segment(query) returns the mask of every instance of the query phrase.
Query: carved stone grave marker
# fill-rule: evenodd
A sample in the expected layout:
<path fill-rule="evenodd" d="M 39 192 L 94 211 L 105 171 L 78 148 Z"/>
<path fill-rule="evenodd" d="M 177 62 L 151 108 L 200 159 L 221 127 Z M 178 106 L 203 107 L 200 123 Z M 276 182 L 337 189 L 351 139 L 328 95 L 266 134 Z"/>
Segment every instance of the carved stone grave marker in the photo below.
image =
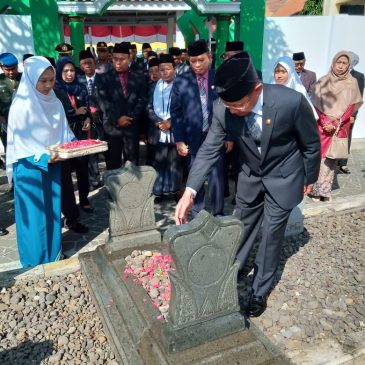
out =
<path fill-rule="evenodd" d="M 109 194 L 109 205 L 110 209 L 109 218 L 109 236 L 108 243 L 111 250 L 128 247 L 134 247 L 161 241 L 160 233 L 155 228 L 154 197 L 152 194 L 152 190 L 156 177 L 156 172 L 152 167 L 146 166 L 135 166 L 131 162 L 127 162 L 123 168 L 106 171 L 104 175 L 105 185 Z"/>
<path fill-rule="evenodd" d="M 239 220 L 233 217 L 215 218 L 205 211 L 201 211 L 194 220 L 187 225 L 169 227 L 164 236 L 164 240 L 168 242 L 171 254 L 177 270 L 170 272 L 172 291 L 169 313 L 169 322 L 166 327 L 165 336 L 166 344 L 169 351 L 176 351 L 194 346 L 200 343 L 235 332 L 244 328 L 243 318 L 239 313 L 239 307 L 237 289 L 237 275 L 239 263 L 235 261 L 235 256 L 243 236 L 243 225 Z"/>

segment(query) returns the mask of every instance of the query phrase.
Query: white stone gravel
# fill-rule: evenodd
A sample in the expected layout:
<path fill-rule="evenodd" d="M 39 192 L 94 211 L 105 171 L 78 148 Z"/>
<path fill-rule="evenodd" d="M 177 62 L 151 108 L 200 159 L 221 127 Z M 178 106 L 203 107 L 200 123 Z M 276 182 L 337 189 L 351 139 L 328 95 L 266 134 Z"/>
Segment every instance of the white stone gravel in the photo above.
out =
<path fill-rule="evenodd" d="M 103 327 L 81 273 L 77 272 L 66 276 L 44 279 L 30 280 L 26 282 L 19 282 L 8 288 L 3 288 L 0 295 L 0 365 L 52 364 L 67 365 L 88 364 L 97 365 L 101 364 L 112 365 L 117 364 L 106 337 L 103 331 Z"/>
<path fill-rule="evenodd" d="M 339 359 L 342 355 L 354 353 L 365 346 L 365 211 L 359 211 L 327 216 L 317 216 L 305 221 L 306 232 L 294 238 L 287 239 L 283 246 L 280 279 L 269 297 L 267 310 L 260 317 L 253 319 L 253 323 L 260 329 L 297 364 L 322 364 L 321 359 L 322 354 L 327 361 Z M 308 360 L 315 352 L 318 356 L 318 360 Z M 241 294 L 245 294 L 245 278 L 242 284 Z"/>

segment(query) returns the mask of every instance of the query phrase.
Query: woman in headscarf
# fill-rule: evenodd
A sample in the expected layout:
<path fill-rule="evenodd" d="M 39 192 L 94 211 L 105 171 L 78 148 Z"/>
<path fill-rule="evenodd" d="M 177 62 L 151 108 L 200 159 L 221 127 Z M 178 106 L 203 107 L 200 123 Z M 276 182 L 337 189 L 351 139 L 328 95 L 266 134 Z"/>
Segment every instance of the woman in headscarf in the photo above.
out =
<path fill-rule="evenodd" d="M 325 158 L 334 133 L 338 129 L 338 137 L 345 138 L 349 136 L 350 120 L 352 115 L 362 104 L 362 99 L 357 82 L 350 74 L 351 57 L 349 52 L 342 51 L 337 53 L 333 59 L 330 71 L 316 82 L 312 100 L 314 105 L 319 115 L 318 128 L 321 141 L 321 155 L 322 159 L 319 176 L 318 180 L 314 186 L 311 196 L 314 201 L 332 201 L 331 194 L 333 181 L 338 160 Z"/>
<path fill-rule="evenodd" d="M 295 65 L 292 59 L 288 56 L 284 56 L 279 58 L 276 62 L 274 66 L 274 74 L 270 83 L 273 84 L 280 84 L 290 88 L 301 93 L 305 97 L 309 103 L 313 111 L 315 118 L 318 119 L 318 115 L 312 103 L 311 102 L 306 90 L 299 77 L 295 70 Z"/>
<path fill-rule="evenodd" d="M 56 85 L 57 89 L 66 94 L 71 104 L 72 110 L 64 105 L 69 123 L 71 129 L 79 140 L 91 138 L 91 114 L 87 107 L 89 95 L 86 86 L 78 81 L 76 75 L 76 69 L 75 65 L 71 59 L 67 57 L 63 57 L 58 62 L 56 68 L 56 74 L 57 78 Z M 93 213 L 93 208 L 88 200 L 88 196 L 90 188 L 88 177 L 88 166 L 89 156 L 84 156 L 79 158 L 70 159 L 68 163 L 76 172 L 79 195 L 80 206 L 86 213 Z M 68 166 L 64 165 L 65 171 Z M 63 180 L 67 177 L 63 175 Z"/>
<path fill-rule="evenodd" d="M 26 60 L 23 74 L 17 91 L 10 108 L 8 124 L 8 137 L 6 169 L 9 182 L 13 177 L 14 187 L 14 198 L 16 229 L 18 249 L 20 261 L 23 267 L 27 267 L 58 260 L 61 254 L 61 168 L 60 164 L 50 157 L 47 147 L 54 144 L 60 144 L 71 141 L 75 137 L 69 128 L 63 107 L 53 90 L 55 79 L 55 71 L 48 60 L 43 57 L 31 57 Z"/>
<path fill-rule="evenodd" d="M 354 69 L 354 67 L 358 64 L 359 60 L 359 56 L 353 52 L 349 52 L 350 55 L 352 60 L 350 67 L 350 73 L 356 80 L 358 84 L 360 93 L 363 98 L 364 84 L 364 78 L 365 80 L 364 74 Z M 355 110 L 352 114 L 351 118 L 350 119 L 350 128 L 349 135 L 348 148 L 348 150 L 350 154 L 350 150 L 352 138 L 352 133 L 355 122 L 357 117 L 358 111 L 359 110 Z M 348 161 L 348 159 L 342 159 L 338 161 L 338 163 L 340 172 L 346 174 L 350 174 L 350 171 L 347 165 Z"/>
<path fill-rule="evenodd" d="M 177 152 L 174 142 L 173 134 L 171 128 L 170 112 L 171 98 L 171 91 L 176 72 L 173 56 L 169 54 L 161 54 L 159 61 L 159 68 L 160 78 L 151 94 L 147 109 L 148 116 L 150 121 L 148 137 L 148 141 L 154 146 L 154 158 L 152 165 L 156 170 L 158 174 L 153 190 L 157 203 L 164 198 L 174 198 L 177 202 L 181 186 L 181 159 Z"/>

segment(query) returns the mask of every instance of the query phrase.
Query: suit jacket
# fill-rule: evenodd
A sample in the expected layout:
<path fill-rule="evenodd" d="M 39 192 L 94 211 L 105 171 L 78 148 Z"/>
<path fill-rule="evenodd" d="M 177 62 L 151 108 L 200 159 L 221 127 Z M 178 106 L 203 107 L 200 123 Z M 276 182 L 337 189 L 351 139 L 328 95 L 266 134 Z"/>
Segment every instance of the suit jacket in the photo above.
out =
<path fill-rule="evenodd" d="M 92 107 L 96 108 L 99 113 L 102 113 L 98 102 L 98 90 L 101 86 L 102 78 L 101 74 L 99 74 L 95 73 L 95 76 L 93 84 L 92 93 L 89 97 L 88 102 L 88 108 Z M 85 75 L 79 75 L 78 78 L 79 82 L 85 85 L 85 86 L 88 90 L 88 85 L 87 80 Z"/>
<path fill-rule="evenodd" d="M 303 69 L 301 73 L 301 74 L 300 78 L 309 96 L 311 96 L 313 92 L 314 88 L 314 85 L 316 82 L 317 81 L 315 72 L 305 69 Z"/>
<path fill-rule="evenodd" d="M 200 189 L 211 167 L 217 159 L 226 134 L 229 133 L 234 140 L 239 150 L 239 158 L 238 165 L 240 169 L 239 183 L 237 187 L 237 198 L 251 204 L 259 195 L 263 184 L 269 193 L 281 208 L 289 210 L 296 206 L 303 199 L 303 185 L 314 183 L 317 179 L 320 165 L 320 142 L 316 124 L 311 107 L 303 95 L 291 89 L 281 85 L 265 85 L 263 91 L 263 110 L 261 148 L 261 155 L 246 128 L 245 117 L 234 116 L 226 109 L 221 101 L 217 100 L 214 105 L 213 123 L 205 140 L 199 151 L 188 178 L 187 185 L 197 191 Z"/>
<path fill-rule="evenodd" d="M 146 87 L 143 76 L 138 73 L 128 72 L 127 96 L 124 96 L 119 78 L 117 73 L 114 69 L 107 73 L 102 75 L 100 87 L 97 91 L 97 100 L 103 112 L 103 124 L 105 133 L 112 136 L 135 135 L 138 131 L 140 121 L 146 105 Z M 122 128 L 118 127 L 118 119 L 125 114 L 133 118 L 132 124 L 130 126 Z"/>
<path fill-rule="evenodd" d="M 357 80 L 359 88 L 361 95 L 362 96 L 363 96 L 364 90 L 364 74 L 360 72 L 353 69 L 351 72 L 350 72 L 353 77 Z"/>
<path fill-rule="evenodd" d="M 190 153 L 194 155 L 196 154 L 204 138 L 203 131 L 203 118 L 199 91 L 199 87 L 197 82 L 196 75 L 191 69 L 176 78 L 172 87 L 171 102 L 171 108 L 170 110 L 172 126 L 175 142 L 185 142 L 189 147 Z M 208 119 L 209 125 L 211 125 L 213 112 L 213 103 L 218 97 L 216 93 L 212 88 L 215 74 L 215 70 L 209 70 L 208 77 L 208 111 L 209 115 Z"/>

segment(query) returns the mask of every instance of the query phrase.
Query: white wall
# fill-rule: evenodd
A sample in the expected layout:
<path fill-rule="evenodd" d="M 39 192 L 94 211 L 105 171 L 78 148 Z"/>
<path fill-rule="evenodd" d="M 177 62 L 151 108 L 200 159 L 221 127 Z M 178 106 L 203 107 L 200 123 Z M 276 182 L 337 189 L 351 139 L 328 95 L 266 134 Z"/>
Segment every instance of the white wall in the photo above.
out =
<path fill-rule="evenodd" d="M 306 68 L 316 72 L 317 79 L 327 73 L 330 67 L 333 56 L 339 51 L 344 50 L 352 51 L 359 55 L 360 61 L 355 69 L 365 74 L 365 44 L 364 40 L 365 32 L 365 16 L 359 16 L 339 15 L 337 16 L 306 16 L 284 17 L 267 17 L 265 20 L 265 25 L 262 69 L 264 82 L 268 82 L 272 75 L 274 62 L 281 56 L 286 55 L 290 56 L 295 52 L 305 51 L 306 59 Z M 354 129 L 353 138 L 365 138 L 365 105 L 360 110 Z"/>
<path fill-rule="evenodd" d="M 32 35 L 31 16 L 1 15 L 0 16 L 0 35 L 1 33 L 0 42 L 0 53 L 9 52 L 14 54 L 18 58 L 19 62 L 19 69 L 22 70 L 22 60 L 23 54 L 30 53 L 34 54 L 34 47 Z"/>

